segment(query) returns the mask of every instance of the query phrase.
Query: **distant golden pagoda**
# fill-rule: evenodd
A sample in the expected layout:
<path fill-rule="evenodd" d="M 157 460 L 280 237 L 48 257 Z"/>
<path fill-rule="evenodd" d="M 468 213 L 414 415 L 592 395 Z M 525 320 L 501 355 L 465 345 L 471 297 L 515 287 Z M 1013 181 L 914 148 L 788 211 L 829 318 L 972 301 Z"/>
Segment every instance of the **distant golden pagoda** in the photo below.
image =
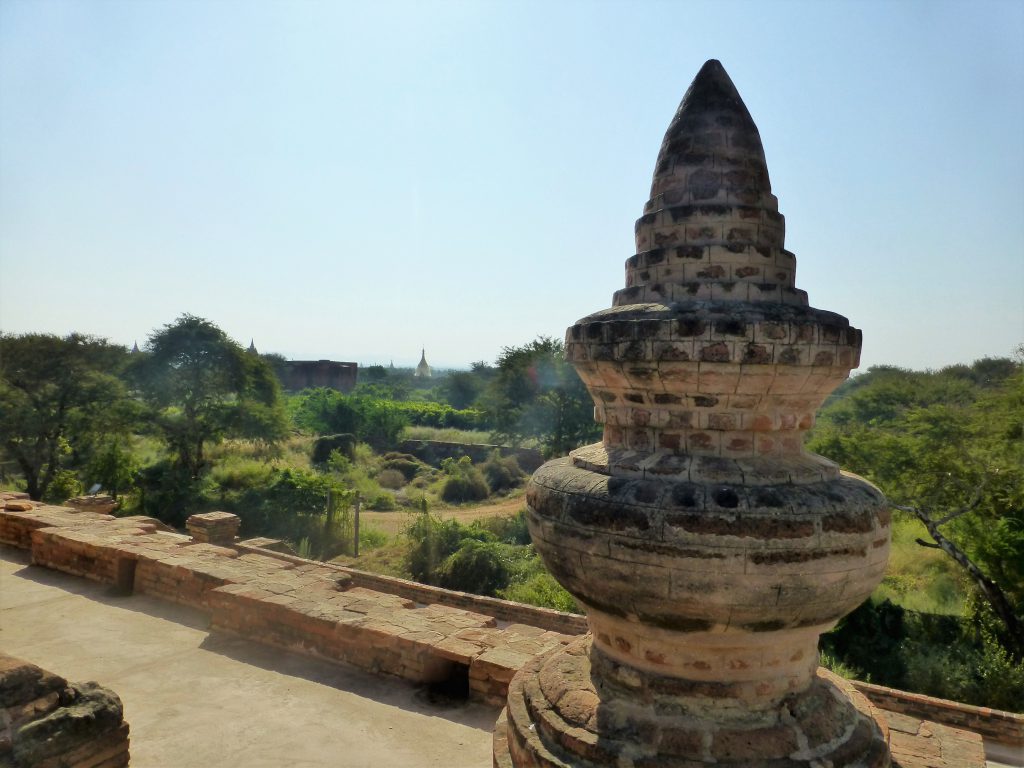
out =
<path fill-rule="evenodd" d="M 422 378 L 430 378 L 432 374 L 431 368 L 425 358 L 425 348 L 421 350 L 421 359 L 418 364 L 415 371 L 415 377 Z"/>

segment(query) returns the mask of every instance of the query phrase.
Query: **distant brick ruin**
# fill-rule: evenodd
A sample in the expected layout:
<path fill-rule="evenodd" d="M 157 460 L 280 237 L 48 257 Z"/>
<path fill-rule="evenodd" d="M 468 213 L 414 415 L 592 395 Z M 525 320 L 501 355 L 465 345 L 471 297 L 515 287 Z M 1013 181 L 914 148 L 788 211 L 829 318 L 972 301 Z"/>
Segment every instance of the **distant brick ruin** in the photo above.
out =
<path fill-rule="evenodd" d="M 890 766 L 886 721 L 851 685 L 818 668 L 817 638 L 868 597 L 883 575 L 889 550 L 890 514 L 880 491 L 802 447 L 818 407 L 858 363 L 862 336 L 843 316 L 809 307 L 806 293 L 794 287 L 795 257 L 784 248 L 784 220 L 771 189 L 759 132 L 723 66 L 713 59 L 704 65 L 686 93 L 661 145 L 649 200 L 636 226 L 637 253 L 626 261 L 626 287 L 614 293 L 613 306 L 580 320 L 567 331 L 566 352 L 592 395 L 604 440 L 546 464 L 534 474 L 527 494 L 532 539 L 549 570 L 586 610 L 590 634 L 529 663 L 513 680 L 495 744 L 496 766 L 728 766 L 792 768 Z"/>
<path fill-rule="evenodd" d="M 278 373 L 284 389 L 289 392 L 296 392 L 310 388 L 329 388 L 348 393 L 356 387 L 358 375 L 358 363 L 326 360 L 316 361 L 286 361 L 281 364 Z"/>

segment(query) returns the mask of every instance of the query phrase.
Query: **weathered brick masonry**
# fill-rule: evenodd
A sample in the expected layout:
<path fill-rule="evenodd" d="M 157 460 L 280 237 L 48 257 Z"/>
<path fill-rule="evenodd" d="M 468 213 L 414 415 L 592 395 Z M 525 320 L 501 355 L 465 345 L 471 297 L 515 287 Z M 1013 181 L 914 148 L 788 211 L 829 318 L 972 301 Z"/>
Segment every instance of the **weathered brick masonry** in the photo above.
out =
<path fill-rule="evenodd" d="M 120 768 L 129 764 L 129 726 L 123 719 L 123 708 L 116 694 L 93 683 L 72 683 L 35 665 L 0 653 L 0 765 L 16 768 Z"/>
<path fill-rule="evenodd" d="M 407 593 L 423 597 L 422 602 L 359 585 L 358 580 L 373 584 L 376 580 L 351 571 L 255 548 L 221 546 L 198 542 L 146 517 L 115 518 L 90 512 L 36 504 L 5 494 L 0 496 L 0 542 L 32 551 L 32 563 L 206 611 L 211 619 L 211 629 L 237 634 L 265 644 L 418 682 L 437 682 L 462 675 L 468 676 L 470 699 L 493 704 L 503 703 L 512 674 L 535 655 L 570 641 L 569 635 L 521 623 L 501 623 L 492 615 L 443 604 L 439 590 L 413 590 L 408 582 L 397 580 Z M 538 610 L 542 620 L 574 626 L 579 617 Z M 493 601 L 509 617 L 532 615 L 532 609 Z M 482 602 L 456 593 L 443 598 L 475 606 Z"/>
<path fill-rule="evenodd" d="M 991 741 L 1010 746 L 1024 748 L 1024 715 L 983 707 L 974 706 L 854 680 L 853 686 L 874 704 L 887 712 L 896 713 L 978 733 Z"/>

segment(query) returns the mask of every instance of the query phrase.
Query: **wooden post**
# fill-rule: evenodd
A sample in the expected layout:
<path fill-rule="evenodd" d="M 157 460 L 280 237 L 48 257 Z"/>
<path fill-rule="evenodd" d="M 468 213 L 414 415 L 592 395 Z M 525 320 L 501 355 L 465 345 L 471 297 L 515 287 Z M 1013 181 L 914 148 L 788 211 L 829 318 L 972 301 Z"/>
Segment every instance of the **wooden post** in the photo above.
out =
<path fill-rule="evenodd" d="M 354 507 L 354 556 L 359 557 L 359 543 L 360 521 L 360 511 L 361 499 L 358 490 L 355 494 Z"/>

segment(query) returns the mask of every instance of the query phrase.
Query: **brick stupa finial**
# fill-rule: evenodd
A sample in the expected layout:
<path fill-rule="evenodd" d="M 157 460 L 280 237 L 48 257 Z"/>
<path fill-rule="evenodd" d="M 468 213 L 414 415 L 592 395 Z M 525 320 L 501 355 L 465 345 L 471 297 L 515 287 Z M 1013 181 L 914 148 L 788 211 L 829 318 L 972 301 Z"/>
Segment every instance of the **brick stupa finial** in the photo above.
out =
<path fill-rule="evenodd" d="M 580 320 L 567 331 L 566 351 L 595 401 L 595 418 L 604 425 L 603 441 L 544 465 L 533 476 L 528 494 L 530 535 L 548 568 L 585 610 L 592 633 L 560 652 L 536 659 L 515 677 L 496 734 L 495 765 L 768 766 L 888 766 L 887 735 L 865 700 L 818 666 L 817 637 L 866 598 L 883 575 L 890 540 L 887 502 L 875 488 L 803 448 L 803 437 L 822 401 L 858 363 L 861 335 L 843 316 L 809 307 L 806 293 L 794 287 L 795 257 L 784 248 L 784 221 L 771 190 L 759 133 L 726 71 L 714 59 L 705 64 L 687 91 L 661 146 L 649 200 L 635 228 L 638 253 L 626 262 L 626 287 L 614 293 L 613 306 Z"/>

